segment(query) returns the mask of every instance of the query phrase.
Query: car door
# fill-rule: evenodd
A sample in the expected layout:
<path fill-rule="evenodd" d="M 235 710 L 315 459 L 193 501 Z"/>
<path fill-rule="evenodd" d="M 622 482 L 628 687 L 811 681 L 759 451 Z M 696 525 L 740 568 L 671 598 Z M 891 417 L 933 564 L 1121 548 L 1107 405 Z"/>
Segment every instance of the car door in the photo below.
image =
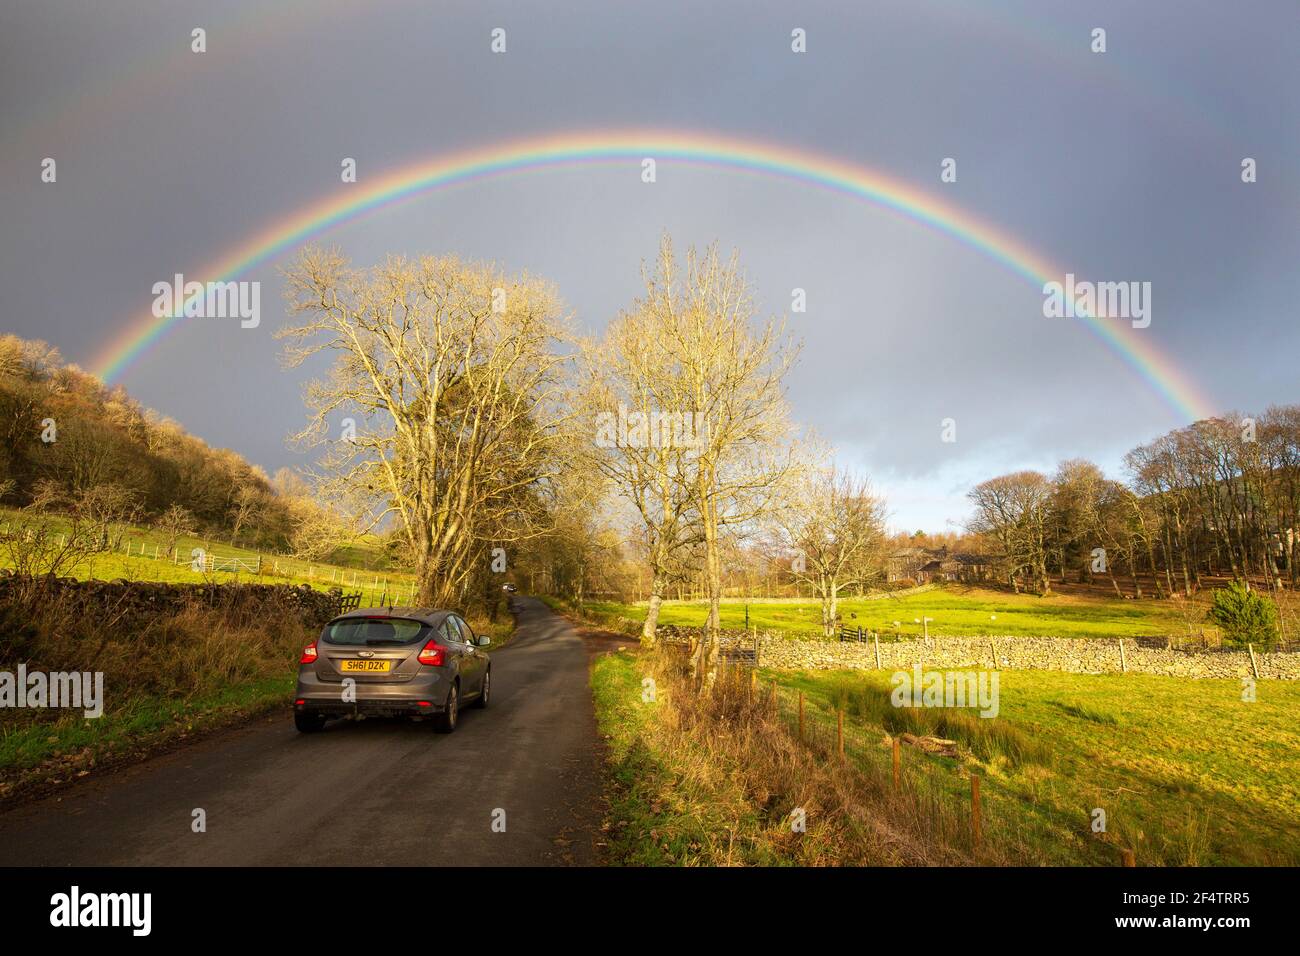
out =
<path fill-rule="evenodd" d="M 460 678 L 461 696 L 462 700 L 472 696 L 477 690 L 478 681 L 473 654 L 474 648 L 465 641 L 454 615 L 447 615 L 439 629 L 447 647 L 456 656 L 458 672 Z"/>
<path fill-rule="evenodd" d="M 477 647 L 475 635 L 467 623 L 457 615 L 451 615 L 448 622 L 457 628 L 463 643 L 467 650 L 465 659 L 472 670 L 472 683 L 473 693 L 480 693 L 482 689 L 483 678 L 487 668 L 487 658 Z"/>

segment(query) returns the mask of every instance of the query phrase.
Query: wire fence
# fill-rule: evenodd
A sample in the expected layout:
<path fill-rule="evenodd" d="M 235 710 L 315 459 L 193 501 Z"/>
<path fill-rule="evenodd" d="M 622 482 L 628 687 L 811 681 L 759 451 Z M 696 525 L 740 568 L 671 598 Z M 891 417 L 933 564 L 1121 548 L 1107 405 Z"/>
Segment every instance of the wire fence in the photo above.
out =
<path fill-rule="evenodd" d="M 104 541 L 102 546 L 90 548 L 86 553 L 89 559 L 111 555 L 125 556 L 135 561 L 150 562 L 143 567 L 163 565 L 186 568 L 205 577 L 228 573 L 236 579 L 246 576 L 262 579 L 278 578 L 286 582 L 304 580 L 321 590 L 341 591 L 354 587 L 364 606 L 412 606 L 418 593 L 418 584 L 411 575 L 402 577 L 360 569 L 321 564 L 257 553 L 222 553 L 202 547 L 187 547 L 179 542 L 169 549 L 157 541 L 121 533 Z M 68 544 L 68 534 L 59 532 L 56 541 L 60 549 Z M 160 570 L 154 576 L 158 580 L 175 580 Z M 9 534 L 9 523 L 0 524 L 0 537 Z M 26 537 L 31 538 L 33 533 L 29 528 Z"/>
<path fill-rule="evenodd" d="M 713 695 L 738 700 L 762 713 L 771 727 L 816 760 L 853 776 L 854 791 L 932 845 L 946 848 L 979 864 L 1036 864 L 1061 861 L 1071 856 L 1063 850 L 1057 856 L 1044 848 L 1043 807 L 1027 815 L 1023 796 L 971 769 L 963 761 L 958 741 L 929 735 L 896 732 L 851 718 L 845 711 L 765 676 L 742 662 L 721 662 Z M 1127 834 L 1120 832 L 1104 840 L 1115 865 L 1136 866 L 1136 855 L 1127 847 Z M 1082 815 L 1076 823 L 1081 841 L 1091 821 Z"/>

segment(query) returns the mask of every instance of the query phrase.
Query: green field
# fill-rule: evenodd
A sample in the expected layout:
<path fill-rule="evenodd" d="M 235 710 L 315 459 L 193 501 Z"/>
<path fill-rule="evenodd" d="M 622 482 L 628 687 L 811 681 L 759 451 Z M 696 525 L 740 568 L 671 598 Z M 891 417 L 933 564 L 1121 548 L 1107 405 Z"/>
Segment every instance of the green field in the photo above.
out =
<path fill-rule="evenodd" d="M 957 758 L 935 756 L 904 746 L 904 769 L 960 810 L 969 796 L 969 773 L 981 774 L 986 830 L 993 838 L 1024 844 L 1038 861 L 1115 865 L 1120 848 L 1135 849 L 1139 865 L 1300 864 L 1300 683 L 1261 680 L 1255 703 L 1242 702 L 1239 682 L 1135 675 L 1076 675 L 1048 672 L 1001 672 L 999 715 L 993 719 L 964 714 L 943 724 L 949 709 L 894 709 L 888 700 L 889 676 L 883 672 L 767 672 L 762 676 L 778 684 L 786 710 L 797 711 L 797 693 L 804 693 L 808 721 L 824 739 L 833 739 L 837 710 L 844 710 L 850 758 L 879 766 L 888 753 L 879 745 L 887 729 L 898 734 L 903 719 L 933 724 L 929 732 L 959 741 Z M 1095 808 L 1107 811 L 1106 834 L 1093 834 L 1090 824 Z"/>
<path fill-rule="evenodd" d="M 184 535 L 178 540 L 175 557 L 168 558 L 166 538 L 154 529 L 141 526 L 127 526 L 116 549 L 94 554 L 70 569 L 71 576 L 83 579 L 153 581 L 176 583 L 200 583 L 204 581 L 307 585 L 322 591 L 338 586 L 348 593 L 362 591 L 363 603 L 378 602 L 386 592 L 405 601 L 414 580 L 411 574 L 392 570 L 377 541 L 368 539 L 351 542 L 337 549 L 329 563 L 307 561 L 236 546 L 201 535 Z M 261 556 L 261 574 L 220 570 L 204 573 L 191 570 L 191 554 L 198 547 L 219 559 L 236 558 L 255 564 Z M 68 522 L 57 515 L 48 516 L 45 523 L 57 534 L 65 533 Z M 23 518 L 20 513 L 0 508 L 0 531 L 9 523 Z M 0 567 L 4 567 L 5 555 L 0 550 Z"/>
<path fill-rule="evenodd" d="M 841 623 L 888 635 L 917 636 L 922 631 L 918 618 L 930 617 L 930 635 L 975 636 L 1039 636 L 1095 638 L 1186 635 L 1188 625 L 1171 602 L 1152 599 L 1137 601 L 1094 596 L 1054 595 L 1046 598 L 982 588 L 953 585 L 898 597 L 872 599 L 850 598 L 839 602 Z M 790 636 L 817 636 L 820 632 L 820 605 L 814 600 L 790 600 L 752 603 L 728 602 L 721 605 L 722 626 L 727 629 L 743 629 L 748 606 L 749 623 L 757 628 Z M 702 602 L 666 602 L 661 608 L 660 623 L 700 627 L 705 621 L 708 606 Z M 646 605 L 588 601 L 584 609 L 601 616 L 645 620 Z"/>

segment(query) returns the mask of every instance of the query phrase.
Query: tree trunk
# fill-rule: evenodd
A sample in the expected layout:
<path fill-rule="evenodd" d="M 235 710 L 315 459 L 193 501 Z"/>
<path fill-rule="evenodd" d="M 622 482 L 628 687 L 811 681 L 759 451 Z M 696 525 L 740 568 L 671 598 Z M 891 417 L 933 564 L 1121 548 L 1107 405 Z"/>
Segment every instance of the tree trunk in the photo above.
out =
<path fill-rule="evenodd" d="M 824 583 L 823 590 L 822 612 L 824 636 L 832 639 L 835 635 L 835 627 L 838 610 L 838 602 L 837 597 L 838 583 L 832 580 Z"/>
<path fill-rule="evenodd" d="M 663 599 L 662 592 L 662 583 L 659 577 L 655 576 L 652 585 L 652 591 L 648 600 L 647 614 L 642 629 L 641 644 L 647 648 L 653 648 L 656 642 L 657 632 L 657 624 Z"/>

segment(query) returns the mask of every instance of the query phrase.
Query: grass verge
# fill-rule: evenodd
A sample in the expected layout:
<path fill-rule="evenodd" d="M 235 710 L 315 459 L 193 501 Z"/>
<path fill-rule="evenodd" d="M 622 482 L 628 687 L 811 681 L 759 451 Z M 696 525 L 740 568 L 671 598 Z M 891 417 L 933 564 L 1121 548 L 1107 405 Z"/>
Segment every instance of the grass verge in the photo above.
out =
<path fill-rule="evenodd" d="M 595 659 L 592 678 L 598 725 L 607 742 L 608 778 L 607 856 L 610 863 L 630 865 L 890 865 L 962 864 L 973 860 L 958 838 L 932 833 L 929 806 L 910 789 L 893 795 L 874 778 L 845 772 L 787 734 L 762 694 L 755 694 L 747 678 L 725 671 L 710 694 L 697 695 L 685 673 L 683 658 L 670 650 L 617 652 Z M 653 681 L 654 700 L 646 700 L 646 677 Z"/>
<path fill-rule="evenodd" d="M 244 682 L 187 698 L 137 698 L 119 708 L 106 710 L 102 717 L 88 721 L 79 713 L 62 715 L 57 720 L 0 726 L 0 803 L 10 803 L 31 797 L 107 769 L 146 758 L 179 743 L 188 742 L 213 731 L 237 724 L 280 707 L 286 708 L 295 683 L 290 675 Z"/>

